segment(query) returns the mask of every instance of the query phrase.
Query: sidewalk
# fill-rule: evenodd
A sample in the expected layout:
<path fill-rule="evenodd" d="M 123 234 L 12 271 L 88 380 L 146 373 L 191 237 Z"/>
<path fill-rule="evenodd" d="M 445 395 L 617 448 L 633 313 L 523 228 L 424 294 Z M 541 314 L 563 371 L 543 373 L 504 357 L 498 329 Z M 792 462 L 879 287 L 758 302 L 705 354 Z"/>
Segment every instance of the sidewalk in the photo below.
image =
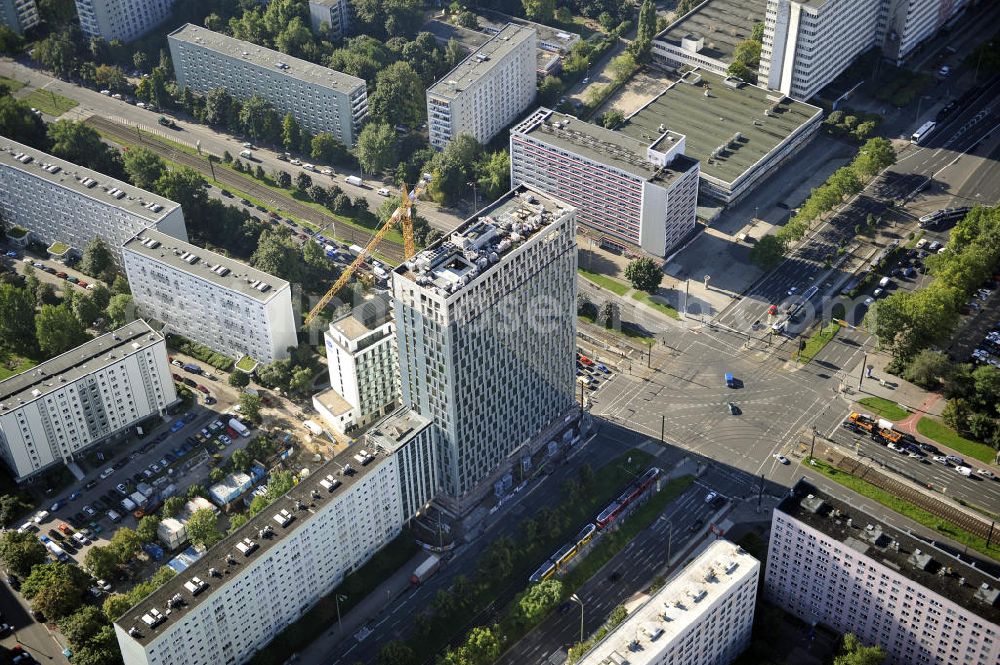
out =
<path fill-rule="evenodd" d="M 932 393 L 901 378 L 888 373 L 885 369 L 891 358 L 883 353 L 872 352 L 863 357 L 848 373 L 845 382 L 854 392 L 851 398 L 854 402 L 869 396 L 880 397 L 898 404 L 911 413 L 909 417 L 897 424 L 901 426 L 906 422 L 907 431 L 913 433 L 917 421 L 923 415 L 940 416 L 945 402 L 938 393 Z M 871 377 L 866 375 L 858 389 L 858 379 L 866 362 L 872 366 Z"/>

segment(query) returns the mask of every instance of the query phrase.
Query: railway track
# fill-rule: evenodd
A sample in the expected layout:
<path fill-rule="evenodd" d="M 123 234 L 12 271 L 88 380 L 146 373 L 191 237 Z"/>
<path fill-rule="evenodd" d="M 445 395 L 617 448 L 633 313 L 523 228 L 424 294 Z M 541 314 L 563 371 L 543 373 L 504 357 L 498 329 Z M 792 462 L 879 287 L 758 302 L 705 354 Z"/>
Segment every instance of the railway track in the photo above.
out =
<path fill-rule="evenodd" d="M 300 202 L 288 194 L 278 192 L 239 175 L 224 167 L 212 169 L 207 160 L 197 157 L 175 147 L 168 142 L 159 139 L 151 128 L 139 125 L 140 132 L 135 132 L 135 127 L 120 124 L 98 116 L 91 116 L 85 122 L 105 135 L 124 145 L 140 144 L 153 150 L 164 158 L 197 171 L 221 187 L 244 193 L 261 201 L 268 207 L 278 212 L 291 215 L 314 225 L 320 229 L 335 228 L 337 240 L 364 247 L 375 233 L 358 229 L 338 221 L 331 215 L 325 214 Z M 403 259 L 403 245 L 384 239 L 379 245 L 378 252 L 392 263 L 399 264 Z"/>

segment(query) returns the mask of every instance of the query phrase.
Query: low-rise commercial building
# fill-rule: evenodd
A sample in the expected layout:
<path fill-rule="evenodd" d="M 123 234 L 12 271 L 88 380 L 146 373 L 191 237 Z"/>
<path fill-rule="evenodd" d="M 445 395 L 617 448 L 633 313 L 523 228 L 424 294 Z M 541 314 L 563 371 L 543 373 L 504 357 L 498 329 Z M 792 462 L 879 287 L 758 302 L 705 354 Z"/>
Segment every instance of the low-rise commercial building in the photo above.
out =
<path fill-rule="evenodd" d="M 805 146 L 816 134 L 822 122 L 822 109 L 731 77 L 722 77 L 713 73 L 696 69 L 688 72 L 628 118 L 618 131 L 649 144 L 668 130 L 685 136 L 685 154 L 700 163 L 701 193 L 725 203 L 735 202 L 774 171 L 779 164 Z"/>
<path fill-rule="evenodd" d="M 536 93 L 536 35 L 533 29 L 508 24 L 484 45 L 472 53 L 444 77 L 427 90 L 427 110 L 430 145 L 441 150 L 451 140 L 461 134 L 467 134 L 484 144 L 519 117 L 534 101 Z"/>
<path fill-rule="evenodd" d="M 165 21 L 169 16 L 175 0 L 75 0 L 82 31 L 88 37 L 100 37 L 109 42 L 115 40 L 129 42 L 137 39 Z"/>
<path fill-rule="evenodd" d="M 0 0 L 0 25 L 5 25 L 18 34 L 22 34 L 27 30 L 37 25 L 40 21 L 36 0 Z"/>
<path fill-rule="evenodd" d="M 578 661 L 582 665 L 728 665 L 749 645 L 754 616 L 760 563 L 744 550 L 726 540 L 717 540 L 711 544 L 643 605 L 633 610 L 625 621 L 613 630 Z"/>
<path fill-rule="evenodd" d="M 220 511 L 216 506 L 203 497 L 197 496 L 186 502 L 182 510 L 175 516 L 162 519 L 157 528 L 157 537 L 164 546 L 170 551 L 177 550 L 188 541 L 186 526 L 187 522 L 196 511 L 204 509 L 212 510 L 217 515 Z"/>
<path fill-rule="evenodd" d="M 947 551 L 931 540 L 918 539 L 826 494 L 802 480 L 773 513 L 765 583 L 766 598 L 809 624 L 822 624 L 839 633 L 853 632 L 862 642 L 883 647 L 887 665 L 915 665 L 955 663 L 993 665 L 1000 662 L 1000 582 L 993 572 L 996 566 L 949 545 Z"/>
<path fill-rule="evenodd" d="M 21 227 L 30 233 L 19 241 L 25 244 L 33 240 L 46 244 L 61 242 L 69 246 L 68 252 L 81 254 L 91 240 L 96 237 L 103 239 L 121 268 L 121 245 L 143 229 L 154 228 L 166 234 L 183 240 L 187 239 L 183 213 L 179 204 L 105 175 L 79 166 L 4 137 L 0 137 L 0 216 L 8 227 Z"/>
<path fill-rule="evenodd" d="M 224 88 L 234 97 L 245 99 L 257 94 L 269 101 L 280 114 L 291 113 L 303 128 L 313 134 L 328 132 L 341 142 L 349 146 L 355 143 L 362 123 L 367 115 L 367 94 L 365 80 L 245 41 L 187 23 L 168 35 L 168 42 L 178 85 L 203 94 L 217 88 Z"/>
<path fill-rule="evenodd" d="M 71 462 L 86 449 L 124 434 L 132 426 L 151 416 L 164 415 L 177 398 L 167 358 L 164 338 L 142 321 L 136 321 L 95 339 L 20 374 L 0 382 L 0 455 L 18 482 L 56 464 Z"/>
<path fill-rule="evenodd" d="M 655 63 L 673 68 L 685 65 L 699 68 L 725 77 L 728 68 L 733 62 L 733 55 L 736 45 L 751 38 L 754 24 L 763 21 L 767 0 L 706 0 L 670 25 L 652 41 L 651 56 Z"/>
<path fill-rule="evenodd" d="M 231 259 L 156 231 L 147 230 L 127 241 L 122 248 L 126 273 L 137 309 L 142 316 L 159 321 L 169 330 L 237 359 L 245 355 L 265 364 L 288 356 L 288 347 L 297 347 L 297 325 L 291 302 L 291 289 L 288 282 Z"/>
<path fill-rule="evenodd" d="M 579 222 L 601 233 L 660 257 L 665 256 L 695 228 L 699 177 L 699 162 L 684 156 L 685 137 L 666 130 L 651 141 L 640 141 L 627 135 L 541 108 L 510 131 L 511 184 L 533 186 L 576 207 Z"/>

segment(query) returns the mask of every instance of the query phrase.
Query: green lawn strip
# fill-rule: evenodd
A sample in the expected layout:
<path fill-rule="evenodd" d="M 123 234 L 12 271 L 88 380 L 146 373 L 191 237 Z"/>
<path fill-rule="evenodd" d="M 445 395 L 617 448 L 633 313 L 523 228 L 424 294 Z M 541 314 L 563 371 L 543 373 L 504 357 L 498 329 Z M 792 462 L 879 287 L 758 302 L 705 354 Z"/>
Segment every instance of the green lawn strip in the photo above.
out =
<path fill-rule="evenodd" d="M 244 356 L 236 363 L 235 368 L 247 372 L 251 372 L 259 364 L 256 360 L 249 356 Z"/>
<path fill-rule="evenodd" d="M 14 357 L 5 362 L 0 364 L 0 381 L 4 380 L 11 377 L 26 371 L 37 365 L 37 362 L 23 357 Z M 10 368 L 13 364 L 13 369 Z"/>
<path fill-rule="evenodd" d="M 47 90 L 37 89 L 19 100 L 51 116 L 57 117 L 78 106 L 77 102 L 71 99 Z"/>
<path fill-rule="evenodd" d="M 593 283 L 614 293 L 620 296 L 624 295 L 630 288 L 629 285 L 609 276 L 588 271 L 582 268 L 578 268 L 578 272 L 584 277 Z"/>
<path fill-rule="evenodd" d="M 972 534 L 958 526 L 933 514 L 862 479 L 835 468 L 824 462 L 814 458 L 810 462 L 811 467 L 829 478 L 858 493 L 874 500 L 902 515 L 938 532 L 955 541 L 965 545 L 995 559 L 1000 560 L 1000 544 L 995 541 L 992 546 L 988 547 L 985 539 Z"/>
<path fill-rule="evenodd" d="M 963 437 L 940 421 L 928 416 L 922 416 L 917 424 L 917 432 L 941 444 L 961 453 L 986 463 L 993 463 L 997 452 L 990 446 L 967 439 Z"/>
<path fill-rule="evenodd" d="M 910 414 L 894 402 L 880 397 L 867 397 L 857 401 L 868 410 L 881 417 L 893 421 L 897 421 L 905 419 Z"/>
<path fill-rule="evenodd" d="M 664 302 L 659 302 L 663 299 L 643 291 L 636 291 L 631 294 L 632 298 L 648 306 L 665 315 L 674 319 L 680 320 L 680 316 L 676 309 Z"/>
<path fill-rule="evenodd" d="M 13 79 L 6 77 L 0 76 L 0 86 L 4 86 L 8 88 L 10 93 L 12 94 L 25 87 L 26 83 Z"/>
<path fill-rule="evenodd" d="M 816 331 L 806 342 L 798 357 L 799 362 L 804 364 L 810 362 L 834 337 L 839 330 L 840 326 L 837 322 L 830 322 L 828 325 Z"/>
<path fill-rule="evenodd" d="M 347 596 L 339 602 L 340 615 L 343 616 L 413 557 L 419 549 L 410 533 L 404 532 L 379 551 L 362 567 L 345 578 L 342 583 L 300 618 L 285 629 L 250 661 L 253 665 L 279 665 L 286 662 L 290 654 L 302 649 L 331 627 L 337 624 L 337 603 L 334 595 Z"/>
<path fill-rule="evenodd" d="M 196 148 L 187 144 L 173 140 L 161 134 L 147 130 L 143 130 L 140 128 L 136 128 L 139 132 L 150 136 L 152 141 L 157 141 L 165 143 L 174 148 L 190 155 L 203 157 L 207 159 L 208 155 L 207 151 L 198 152 Z M 172 131 L 177 131 L 157 125 L 163 132 Z"/>

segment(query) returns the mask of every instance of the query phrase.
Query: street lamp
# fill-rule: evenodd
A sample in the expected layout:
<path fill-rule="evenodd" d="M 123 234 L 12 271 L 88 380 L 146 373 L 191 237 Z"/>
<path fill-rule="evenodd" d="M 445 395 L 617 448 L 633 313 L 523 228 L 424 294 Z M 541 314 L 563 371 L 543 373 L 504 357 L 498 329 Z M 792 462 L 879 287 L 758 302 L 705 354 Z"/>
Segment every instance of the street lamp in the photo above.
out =
<path fill-rule="evenodd" d="M 475 181 L 471 181 L 466 184 L 473 188 L 474 198 L 474 207 L 473 212 L 478 210 L 477 186 Z"/>
<path fill-rule="evenodd" d="M 580 606 L 580 643 L 582 643 L 584 639 L 584 606 L 582 601 L 577 594 L 573 594 L 570 598 L 570 600 L 579 604 Z"/>
<path fill-rule="evenodd" d="M 338 632 L 342 632 L 342 625 L 340 607 L 340 602 L 348 600 L 346 595 L 335 594 L 335 599 L 336 605 L 338 624 Z"/>

